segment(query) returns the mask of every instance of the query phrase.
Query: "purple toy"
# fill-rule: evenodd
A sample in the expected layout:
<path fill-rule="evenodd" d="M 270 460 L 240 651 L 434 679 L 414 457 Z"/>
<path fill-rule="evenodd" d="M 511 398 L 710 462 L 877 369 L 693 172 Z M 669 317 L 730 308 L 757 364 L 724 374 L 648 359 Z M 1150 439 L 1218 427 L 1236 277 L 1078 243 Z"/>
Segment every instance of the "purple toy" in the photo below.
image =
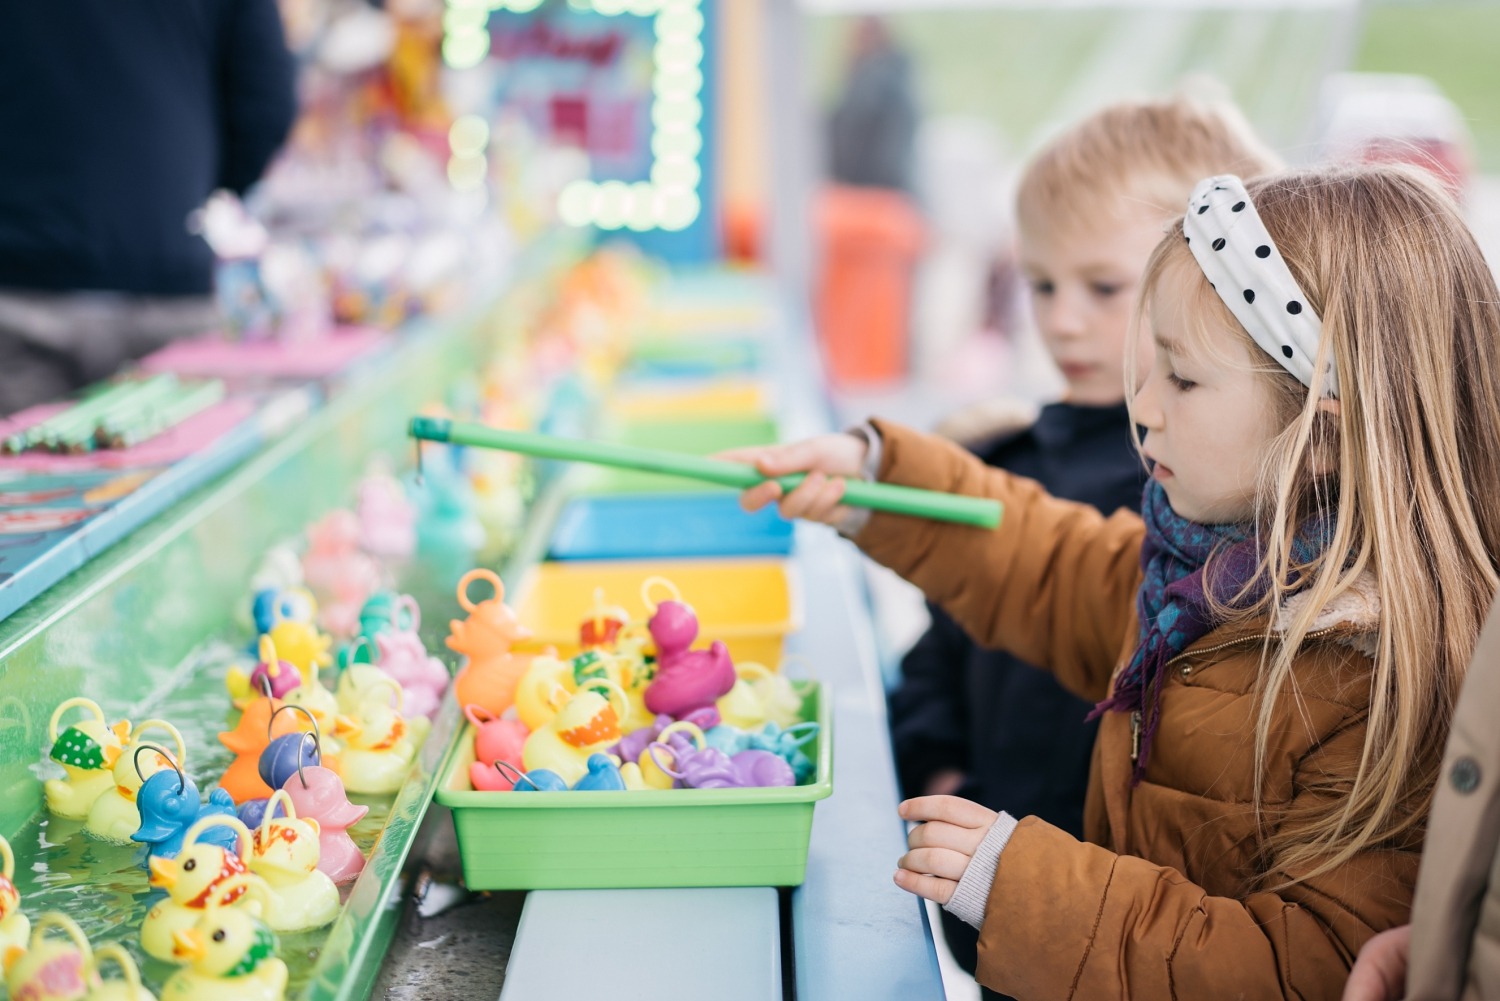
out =
<path fill-rule="evenodd" d="M 280 735 L 270 742 L 259 758 L 258 769 L 261 778 L 272 790 L 280 788 L 301 768 L 321 765 L 320 742 L 315 734 L 307 732 Z M 259 826 L 250 824 L 247 819 L 247 826 Z"/>
<path fill-rule="evenodd" d="M 791 767 L 778 755 L 767 751 L 747 750 L 731 757 L 718 749 L 710 747 L 675 752 L 677 771 L 663 764 L 657 754 L 658 743 L 647 750 L 654 763 L 666 774 L 690 788 L 738 788 L 794 785 L 795 779 Z"/>
<path fill-rule="evenodd" d="M 647 625 L 658 649 L 657 674 L 644 692 L 645 707 L 651 712 L 682 719 L 694 710 L 711 706 L 735 684 L 736 676 L 732 661 L 722 641 L 714 641 L 707 650 L 690 650 L 699 628 L 697 616 L 689 606 L 675 600 L 666 600 L 659 604 Z"/>
<path fill-rule="evenodd" d="M 265 817 L 265 812 L 269 799 L 252 799 L 240 804 L 237 809 L 237 814 L 240 820 L 249 828 L 253 830 L 259 827 Z M 285 817 L 285 811 L 282 805 L 278 800 L 273 817 Z"/>
<path fill-rule="evenodd" d="M 250 672 L 249 679 L 252 696 L 267 695 L 276 699 L 284 699 L 287 693 L 301 685 L 303 680 L 300 672 L 292 663 L 277 658 L 274 643 L 268 635 L 263 635 L 259 641 L 259 654 L 260 660 Z"/>
<path fill-rule="evenodd" d="M 658 714 L 653 724 L 625 735 L 610 751 L 626 762 L 639 762 L 640 756 L 651 743 L 655 742 L 662 731 L 674 721 L 670 715 Z M 692 711 L 683 718 L 706 732 L 724 729 L 720 724 L 720 718 L 716 707 L 711 706 Z M 669 735 L 669 743 L 675 750 L 679 741 L 685 747 L 690 746 L 691 740 L 684 734 Z"/>

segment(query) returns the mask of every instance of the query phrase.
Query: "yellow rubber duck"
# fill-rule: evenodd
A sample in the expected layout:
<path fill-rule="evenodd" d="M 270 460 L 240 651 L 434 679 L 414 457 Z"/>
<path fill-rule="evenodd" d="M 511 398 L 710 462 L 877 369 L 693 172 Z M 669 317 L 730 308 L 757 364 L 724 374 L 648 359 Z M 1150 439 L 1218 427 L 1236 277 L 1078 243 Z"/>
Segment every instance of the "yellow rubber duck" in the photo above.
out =
<path fill-rule="evenodd" d="M 26 946 L 8 946 L 3 955 L 4 980 L 11 998 L 29 1001 L 78 1001 L 98 986 L 90 944 L 75 921 L 60 912 L 46 912 L 38 917 Z M 68 941 L 46 935 L 47 931 L 54 928 L 65 932 Z"/>
<path fill-rule="evenodd" d="M 49 811 L 63 819 L 85 820 L 96 798 L 114 785 L 113 768 L 130 733 L 130 723 L 123 720 L 111 726 L 106 721 L 102 709 L 90 699 L 79 697 L 62 702 L 54 712 L 49 725 L 50 758 L 62 766 L 67 774 L 64 778 L 47 780 L 43 785 Z M 71 725 L 59 733 L 58 724 L 67 711 L 75 707 L 86 708 L 95 717 Z"/>
<path fill-rule="evenodd" d="M 19 893 L 14 883 L 15 863 L 14 855 L 8 840 L 0 836 L 0 857 L 3 861 L 3 876 L 0 880 L 0 957 L 13 947 L 23 950 L 27 947 L 31 932 L 31 922 L 20 909 Z"/>
<path fill-rule="evenodd" d="M 153 856 L 149 862 L 151 886 L 166 889 L 168 896 L 152 906 L 142 924 L 141 943 L 148 955 L 166 961 L 173 960 L 176 932 L 192 927 L 211 902 L 233 903 L 245 895 L 245 889 L 226 889 L 231 881 L 249 875 L 253 836 L 247 827 L 234 817 L 215 816 L 194 823 L 185 836 L 182 850 L 173 860 Z M 217 845 L 197 842 L 198 835 L 212 827 L 230 827 L 236 831 L 238 852 L 230 852 Z"/>
<path fill-rule="evenodd" d="M 132 844 L 131 835 L 141 827 L 141 816 L 135 799 L 145 780 L 158 771 L 173 764 L 157 749 L 143 757 L 135 751 L 141 747 L 155 747 L 141 743 L 141 735 L 149 730 L 159 729 L 168 733 L 174 741 L 177 753 L 175 761 L 178 768 L 185 767 L 185 743 L 179 731 L 169 722 L 154 719 L 141 722 L 132 730 L 122 753 L 111 770 L 115 787 L 100 794 L 90 808 L 85 825 L 85 832 L 100 840 L 117 844 Z"/>
<path fill-rule="evenodd" d="M 529 731 L 536 731 L 549 723 L 577 690 L 571 663 L 556 657 L 537 655 L 518 683 L 515 696 L 515 704 L 519 718 Z"/>
<path fill-rule="evenodd" d="M 331 637 L 321 632 L 312 621 L 303 621 L 295 619 L 283 619 L 274 626 L 268 634 L 281 658 L 293 664 L 302 675 L 305 682 L 313 679 L 318 669 L 332 664 Z"/>
<path fill-rule="evenodd" d="M 570 787 L 587 773 L 587 759 L 592 754 L 604 751 L 621 738 L 620 718 L 626 711 L 627 697 L 617 684 L 608 680 L 594 680 L 584 689 L 575 693 L 552 720 L 528 736 L 523 749 L 523 765 L 527 772 L 546 768 L 559 775 Z"/>
<path fill-rule="evenodd" d="M 117 943 L 109 943 L 94 951 L 93 971 L 100 983 L 84 997 L 83 1001 L 157 1001 L 156 996 L 142 985 L 139 971 L 131 955 Z M 121 979 L 112 980 L 103 978 L 101 971 L 106 962 L 114 962 L 123 975 Z"/>
<path fill-rule="evenodd" d="M 275 935 L 265 923 L 245 908 L 222 906 L 213 901 L 192 927 L 178 930 L 174 936 L 174 961 L 188 964 L 174 973 L 164 986 L 161 1001 L 282 1001 L 288 980 L 288 968 L 275 954 L 277 946 Z M 264 884 L 252 877 L 239 877 L 230 884 L 245 880 L 248 886 Z"/>
<path fill-rule="evenodd" d="M 371 694 L 372 688 L 381 687 L 387 681 L 395 681 L 373 664 L 357 663 L 350 664 L 341 670 L 336 684 L 335 697 L 338 712 L 347 715 L 355 714 L 364 700 Z"/>
<path fill-rule="evenodd" d="M 331 879 L 317 868 L 320 857 L 320 826 L 314 818 L 299 819 L 291 798 L 285 790 L 277 790 L 268 801 L 262 823 L 254 832 L 250 868 L 267 882 L 275 901 L 265 920 L 274 932 L 290 933 L 324 926 L 336 919 L 341 905 L 337 888 Z M 273 817 L 278 802 L 283 806 L 285 817 Z"/>
<path fill-rule="evenodd" d="M 423 717 L 417 717 L 409 723 L 389 700 L 393 691 L 398 707 L 402 700 L 401 688 L 391 678 L 385 677 L 371 685 L 355 713 L 338 717 L 334 735 L 346 742 L 340 757 L 340 775 L 348 791 L 369 794 L 388 794 L 399 790 L 415 761 L 417 747 L 425 740 L 431 723 Z"/>

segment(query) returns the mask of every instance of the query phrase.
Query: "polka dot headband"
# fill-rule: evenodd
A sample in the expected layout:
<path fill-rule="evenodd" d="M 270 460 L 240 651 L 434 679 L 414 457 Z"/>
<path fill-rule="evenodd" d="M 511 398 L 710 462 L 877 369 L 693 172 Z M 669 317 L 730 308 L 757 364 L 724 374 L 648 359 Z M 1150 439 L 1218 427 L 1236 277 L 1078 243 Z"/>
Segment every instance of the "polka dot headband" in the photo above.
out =
<path fill-rule="evenodd" d="M 1259 346 L 1307 387 L 1312 384 L 1321 333 L 1321 323 L 1269 235 L 1240 178 L 1233 175 L 1220 175 L 1201 180 L 1191 195 L 1184 221 L 1184 231 L 1191 253 L 1223 302 Z M 1339 394 L 1331 357 L 1324 383 L 1324 394 L 1334 398 Z"/>

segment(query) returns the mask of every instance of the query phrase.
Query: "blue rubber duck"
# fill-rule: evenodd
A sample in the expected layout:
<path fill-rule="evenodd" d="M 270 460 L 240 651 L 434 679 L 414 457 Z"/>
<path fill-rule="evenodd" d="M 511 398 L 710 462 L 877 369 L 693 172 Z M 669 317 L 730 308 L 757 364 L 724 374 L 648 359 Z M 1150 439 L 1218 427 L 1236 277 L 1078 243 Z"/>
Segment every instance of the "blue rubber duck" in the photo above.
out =
<path fill-rule="evenodd" d="M 603 753 L 595 753 L 586 760 L 587 773 L 571 788 L 576 791 L 624 791 L 626 786 L 619 767 L 610 755 Z"/>
<path fill-rule="evenodd" d="M 131 836 L 132 840 L 147 845 L 147 858 L 141 865 L 148 866 L 151 857 L 174 858 L 180 853 L 187 830 L 201 818 L 209 816 L 236 816 L 235 804 L 229 794 L 220 788 L 212 789 L 207 803 L 200 802 L 198 789 L 191 779 L 171 768 L 154 773 L 142 786 L 137 796 L 142 822 L 140 828 Z M 198 841 L 218 845 L 231 852 L 237 852 L 237 833 L 228 827 L 214 827 L 204 832 Z"/>

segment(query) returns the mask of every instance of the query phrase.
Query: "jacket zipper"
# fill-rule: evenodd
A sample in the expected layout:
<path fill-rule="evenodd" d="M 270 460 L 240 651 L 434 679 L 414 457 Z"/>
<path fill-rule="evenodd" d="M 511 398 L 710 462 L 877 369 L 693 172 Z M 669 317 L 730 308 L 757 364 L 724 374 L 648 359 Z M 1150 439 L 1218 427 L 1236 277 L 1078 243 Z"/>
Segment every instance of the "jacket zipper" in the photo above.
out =
<path fill-rule="evenodd" d="M 1167 662 L 1163 672 L 1169 671 L 1172 665 L 1181 659 L 1214 653 L 1235 646 L 1257 641 L 1262 637 L 1248 636 L 1222 643 L 1212 647 L 1189 651 L 1175 656 Z M 1130 759 L 1133 764 L 1139 760 L 1142 732 L 1142 714 L 1139 710 L 1131 712 L 1131 749 Z M 1303 640 L 1316 639 L 1335 631 L 1338 627 L 1328 627 L 1305 635 Z"/>

